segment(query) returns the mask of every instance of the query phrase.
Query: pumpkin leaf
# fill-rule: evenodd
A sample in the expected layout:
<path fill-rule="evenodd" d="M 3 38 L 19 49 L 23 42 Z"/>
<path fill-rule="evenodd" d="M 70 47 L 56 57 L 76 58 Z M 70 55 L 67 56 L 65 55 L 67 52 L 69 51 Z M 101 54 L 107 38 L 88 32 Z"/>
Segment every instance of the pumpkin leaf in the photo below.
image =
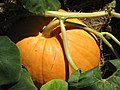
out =
<path fill-rule="evenodd" d="M 117 69 L 112 75 L 105 79 L 102 79 L 100 71 L 100 69 L 101 68 L 97 67 L 91 70 L 84 73 L 80 73 L 79 71 L 76 71 L 73 73 L 68 81 L 70 90 L 74 90 L 72 89 L 77 90 L 120 90 L 120 62 L 117 58 L 117 60 L 114 60 L 110 61 Z M 72 77 L 76 77 L 77 78 L 73 80 Z"/>
<path fill-rule="evenodd" d="M 21 77 L 19 81 L 14 85 L 10 88 L 7 90 L 37 90 L 37 89 L 34 84 L 30 76 L 28 71 L 27 70 L 23 68 L 21 72 Z"/>
<path fill-rule="evenodd" d="M 120 59 L 115 59 L 113 60 L 109 60 L 109 62 L 111 62 L 118 70 L 120 67 Z"/>
<path fill-rule="evenodd" d="M 86 87 L 88 87 L 92 85 L 97 82 L 98 79 L 102 79 L 101 78 L 99 67 L 97 67 L 84 73 L 81 73 L 80 70 L 76 70 L 70 77 L 68 81 L 69 85 L 70 88 L 79 89 Z"/>
<path fill-rule="evenodd" d="M 57 0 L 22 0 L 22 3 L 24 7 L 25 8 L 31 12 L 36 14 L 40 13 L 44 14 L 45 11 L 53 10 L 57 10 L 60 9 L 61 5 L 59 1 Z"/>
<path fill-rule="evenodd" d="M 3 85 L 14 83 L 18 81 L 21 75 L 21 68 L 22 66 L 20 60 L 20 55 L 18 49 L 14 43 L 6 36 L 0 36 L 0 86 Z"/>
<path fill-rule="evenodd" d="M 110 4 L 109 6 L 113 9 L 115 9 L 116 5 L 116 0 L 113 0 Z"/>
<path fill-rule="evenodd" d="M 56 80 L 52 80 L 43 85 L 40 90 L 68 90 L 68 83 L 63 80 L 55 79 Z"/>
<path fill-rule="evenodd" d="M 22 68 L 22 65 L 20 61 L 20 56 L 19 51 L 15 44 L 6 36 L 0 36 L 0 90 L 37 90 L 37 89 L 34 84 L 30 76 L 28 71 L 26 69 Z"/>

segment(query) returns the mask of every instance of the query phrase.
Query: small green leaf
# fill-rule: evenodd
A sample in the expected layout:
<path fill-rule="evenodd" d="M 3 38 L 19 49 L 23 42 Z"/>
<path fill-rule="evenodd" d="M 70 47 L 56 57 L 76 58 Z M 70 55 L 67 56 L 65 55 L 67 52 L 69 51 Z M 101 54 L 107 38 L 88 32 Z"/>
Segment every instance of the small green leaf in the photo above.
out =
<path fill-rule="evenodd" d="M 114 0 L 108 5 L 113 9 L 115 9 L 116 5 L 116 0 Z"/>
<path fill-rule="evenodd" d="M 22 1 L 24 8 L 25 8 L 31 12 L 37 14 L 39 13 L 44 14 L 45 11 L 48 11 L 51 10 L 49 11 L 56 10 L 60 9 L 61 5 L 59 1 L 57 0 L 22 0 Z"/>
<path fill-rule="evenodd" d="M 34 84 L 27 70 L 26 69 L 22 69 L 21 75 L 22 73 L 20 80 L 14 85 L 10 88 L 7 90 L 37 90 L 37 89 Z"/>
<path fill-rule="evenodd" d="M 0 36 L 0 86 L 3 85 L 14 83 L 18 81 L 20 77 L 21 73 L 19 72 L 21 72 L 21 68 L 22 66 L 20 60 L 20 55 L 18 49 L 14 43 L 6 36 Z"/>
<path fill-rule="evenodd" d="M 68 90 L 68 83 L 63 80 L 55 79 L 56 80 L 52 80 L 43 85 L 40 90 Z"/>

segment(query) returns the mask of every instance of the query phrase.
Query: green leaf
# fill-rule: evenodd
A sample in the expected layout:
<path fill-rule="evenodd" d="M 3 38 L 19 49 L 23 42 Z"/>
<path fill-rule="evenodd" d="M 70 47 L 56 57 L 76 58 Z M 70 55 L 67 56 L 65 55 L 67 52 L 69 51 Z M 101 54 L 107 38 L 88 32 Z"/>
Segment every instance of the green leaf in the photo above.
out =
<path fill-rule="evenodd" d="M 108 5 L 113 9 L 115 9 L 116 5 L 116 0 L 114 0 Z"/>
<path fill-rule="evenodd" d="M 120 67 L 120 59 L 115 59 L 113 60 L 109 60 L 109 62 L 111 62 L 118 70 Z"/>
<path fill-rule="evenodd" d="M 37 89 L 34 84 L 27 70 L 26 69 L 22 69 L 21 75 L 22 74 L 20 79 L 15 85 L 8 89 L 9 90 L 37 90 Z"/>
<path fill-rule="evenodd" d="M 68 81 L 70 90 L 120 90 L 120 63 L 119 59 L 115 59 L 117 60 L 113 60 L 111 61 L 113 65 L 115 65 L 117 69 L 112 75 L 105 79 L 102 79 L 100 71 L 100 68 L 97 67 L 91 70 L 84 73 L 78 73 L 76 76 L 76 72 L 79 72 L 77 71 L 76 71 L 73 73 Z M 73 80 L 72 78 L 72 80 L 70 79 L 74 76 L 75 78 L 75 75 L 77 79 Z"/>
<path fill-rule="evenodd" d="M 99 67 L 97 67 L 84 73 L 82 73 L 78 70 L 73 73 L 70 77 L 68 81 L 69 85 L 70 88 L 79 89 L 90 86 L 91 85 L 92 85 L 97 82 L 98 78 L 100 81 L 101 77 Z"/>
<path fill-rule="evenodd" d="M 44 14 L 45 11 L 49 11 L 56 10 L 60 9 L 61 5 L 59 1 L 57 0 L 22 0 L 22 3 L 24 7 L 25 8 L 31 12 L 37 14 L 39 13 Z"/>
<path fill-rule="evenodd" d="M 56 80 L 52 80 L 43 85 L 40 90 L 68 90 L 68 83 L 63 80 L 55 79 Z"/>
<path fill-rule="evenodd" d="M 18 49 L 14 43 L 6 36 L 0 36 L 0 86 L 3 85 L 14 83 L 18 81 L 20 77 L 21 73 L 20 73 L 22 65 L 21 64 L 20 59 L 20 55 Z"/>

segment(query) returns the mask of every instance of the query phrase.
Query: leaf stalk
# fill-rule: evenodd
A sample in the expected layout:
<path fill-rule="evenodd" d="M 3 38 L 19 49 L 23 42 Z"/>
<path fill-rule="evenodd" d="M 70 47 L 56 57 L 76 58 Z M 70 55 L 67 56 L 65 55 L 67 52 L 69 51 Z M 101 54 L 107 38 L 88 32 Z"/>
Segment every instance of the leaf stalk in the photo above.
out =
<path fill-rule="evenodd" d="M 77 66 L 76 66 L 71 57 L 69 49 L 68 42 L 66 34 L 66 30 L 64 24 L 64 20 L 60 19 L 59 22 L 60 20 L 60 26 L 63 39 L 63 43 L 66 56 L 70 65 L 71 65 L 74 70 L 78 70 Z"/>

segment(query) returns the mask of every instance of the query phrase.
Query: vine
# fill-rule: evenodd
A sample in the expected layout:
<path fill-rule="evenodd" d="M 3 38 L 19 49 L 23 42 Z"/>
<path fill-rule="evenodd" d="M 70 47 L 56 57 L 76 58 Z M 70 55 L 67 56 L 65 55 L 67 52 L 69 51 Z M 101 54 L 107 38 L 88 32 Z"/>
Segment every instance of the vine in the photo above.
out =
<path fill-rule="evenodd" d="M 48 37 L 50 37 L 51 32 L 55 29 L 52 29 L 56 27 L 60 24 L 62 34 L 63 38 L 63 42 L 66 55 L 71 66 L 76 70 L 78 69 L 74 63 L 70 55 L 68 47 L 66 35 L 65 30 L 64 23 L 79 27 L 79 28 L 83 28 L 82 29 L 94 34 L 95 35 L 101 39 L 111 50 L 117 58 L 120 58 L 120 57 L 113 47 L 109 42 L 104 36 L 105 35 L 109 36 L 111 38 L 120 46 L 120 41 L 111 34 L 112 33 L 106 32 L 99 32 L 95 30 L 90 28 L 87 26 L 80 24 L 67 21 L 66 19 L 71 18 L 82 18 L 86 17 L 91 18 L 105 16 L 109 14 L 110 13 L 108 13 L 104 11 L 89 13 L 81 13 L 71 12 L 67 12 L 51 11 L 46 11 L 44 15 L 47 16 L 52 17 L 56 17 L 60 19 L 57 19 L 48 24 L 43 30 L 43 36 Z M 111 14 L 113 17 L 120 18 L 120 14 L 113 11 L 112 10 Z"/>

